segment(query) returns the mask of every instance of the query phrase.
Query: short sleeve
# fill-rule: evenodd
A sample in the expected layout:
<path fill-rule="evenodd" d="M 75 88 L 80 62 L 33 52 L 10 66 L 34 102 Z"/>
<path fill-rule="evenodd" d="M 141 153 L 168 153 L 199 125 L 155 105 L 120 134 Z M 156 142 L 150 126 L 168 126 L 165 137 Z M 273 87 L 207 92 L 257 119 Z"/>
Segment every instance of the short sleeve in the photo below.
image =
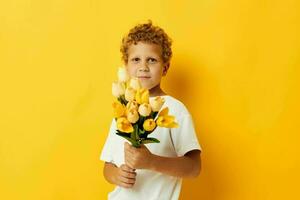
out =
<path fill-rule="evenodd" d="M 177 156 L 182 156 L 188 152 L 192 150 L 198 150 L 202 151 L 202 149 L 198 141 L 195 130 L 192 118 L 190 114 L 184 114 L 177 117 L 177 121 L 180 127 L 176 128 L 172 128 L 171 131 L 171 135 L 176 153 L 177 153 Z"/>
<path fill-rule="evenodd" d="M 100 156 L 100 160 L 108 162 L 114 163 L 113 155 L 114 147 L 114 139 L 116 128 L 116 123 L 114 119 L 113 119 L 110 126 L 109 133 L 107 137 L 106 141 L 104 145 Z"/>

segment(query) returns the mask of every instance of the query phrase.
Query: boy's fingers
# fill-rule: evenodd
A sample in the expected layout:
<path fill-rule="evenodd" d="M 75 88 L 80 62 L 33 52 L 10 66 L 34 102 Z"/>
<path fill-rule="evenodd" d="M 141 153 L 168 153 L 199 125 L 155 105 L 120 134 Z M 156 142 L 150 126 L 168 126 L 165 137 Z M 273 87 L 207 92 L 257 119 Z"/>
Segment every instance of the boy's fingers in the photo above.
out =
<path fill-rule="evenodd" d="M 128 143 L 126 142 L 124 142 L 124 148 L 128 148 L 128 145 L 127 147 Z"/>
<path fill-rule="evenodd" d="M 122 171 L 120 175 L 125 178 L 135 179 L 136 175 L 136 172 L 132 172 Z"/>
<path fill-rule="evenodd" d="M 135 180 L 134 178 L 130 179 L 132 178 L 128 178 L 120 176 L 118 178 L 118 185 L 119 185 L 126 188 L 130 188 L 135 184 Z"/>
<path fill-rule="evenodd" d="M 127 188 L 132 188 L 133 186 L 133 184 L 129 184 L 121 182 L 118 184 L 122 187 Z"/>
<path fill-rule="evenodd" d="M 130 159 L 125 159 L 126 165 L 126 169 L 124 169 L 125 171 L 130 172 L 132 173 L 136 171 L 137 170 L 133 167 L 132 162 Z"/>
<path fill-rule="evenodd" d="M 127 142 L 124 142 L 124 148 L 129 149 L 130 149 L 131 145 Z"/>
<path fill-rule="evenodd" d="M 127 151 L 132 153 L 133 151 L 131 145 L 127 142 L 125 142 L 124 145 L 124 151 Z"/>
<path fill-rule="evenodd" d="M 121 181 L 120 183 L 119 181 L 119 186 L 126 188 L 133 188 L 131 187 L 135 184 L 129 183 L 125 183 Z"/>
<path fill-rule="evenodd" d="M 124 171 L 128 171 L 128 172 L 132 171 L 129 169 L 131 169 L 128 165 L 124 164 L 122 164 L 120 168 Z"/>
<path fill-rule="evenodd" d="M 124 151 L 125 155 L 130 154 L 131 154 L 131 152 L 129 148 L 128 148 L 126 144 L 124 146 Z"/>
<path fill-rule="evenodd" d="M 122 164 L 121 171 L 131 172 L 129 173 L 133 172 L 132 169 L 133 168 L 131 168 L 126 164 L 124 164 L 123 166 Z"/>
<path fill-rule="evenodd" d="M 134 172 L 136 170 L 134 169 L 129 166 L 125 164 L 122 164 L 121 167 L 122 170 L 130 172 Z"/>
<path fill-rule="evenodd" d="M 123 177 L 122 175 L 120 178 L 120 181 L 128 184 L 132 184 L 135 183 L 135 178 Z"/>
<path fill-rule="evenodd" d="M 132 154 L 132 153 L 129 149 L 125 148 L 124 149 L 124 155 L 127 156 L 131 156 Z"/>

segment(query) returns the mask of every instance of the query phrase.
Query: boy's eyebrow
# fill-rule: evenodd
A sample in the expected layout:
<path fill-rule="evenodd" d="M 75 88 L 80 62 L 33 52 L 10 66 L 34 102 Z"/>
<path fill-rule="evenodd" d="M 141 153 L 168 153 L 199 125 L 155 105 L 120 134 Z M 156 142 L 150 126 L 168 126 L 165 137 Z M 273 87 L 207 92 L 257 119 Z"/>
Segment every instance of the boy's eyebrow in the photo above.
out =
<path fill-rule="evenodd" d="M 162 60 L 162 57 L 161 56 L 151 55 L 149 56 L 147 56 L 146 59 L 153 58 L 151 59 L 155 59 L 159 61 L 160 60 Z M 140 58 L 142 56 L 138 54 L 134 54 L 136 55 L 132 55 L 128 57 L 128 60 L 131 60 L 136 58 Z"/>
<path fill-rule="evenodd" d="M 147 58 L 152 58 L 157 60 L 161 60 L 163 59 L 159 56 L 151 56 Z"/>
<path fill-rule="evenodd" d="M 159 59 L 159 56 L 147 56 L 147 58 L 152 58 Z M 139 55 L 135 55 L 133 56 L 129 56 L 129 58 L 133 58 L 140 57 Z"/>

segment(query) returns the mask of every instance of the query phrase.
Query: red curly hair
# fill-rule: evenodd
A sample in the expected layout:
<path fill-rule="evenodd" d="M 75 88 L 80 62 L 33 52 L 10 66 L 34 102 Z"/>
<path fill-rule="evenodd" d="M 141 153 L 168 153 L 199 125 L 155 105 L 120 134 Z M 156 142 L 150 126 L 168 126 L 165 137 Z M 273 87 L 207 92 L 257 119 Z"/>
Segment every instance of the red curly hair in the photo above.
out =
<path fill-rule="evenodd" d="M 125 64 L 127 64 L 128 60 L 128 50 L 131 44 L 137 44 L 138 42 L 142 42 L 153 43 L 158 45 L 161 46 L 162 50 L 162 58 L 164 62 L 165 63 L 169 63 L 171 59 L 172 55 L 172 51 L 171 47 L 172 43 L 172 39 L 168 36 L 162 28 L 153 25 L 151 20 L 148 20 L 148 23 L 139 24 L 134 27 L 130 30 L 128 34 L 123 37 L 121 45 L 120 50 L 122 54 L 122 59 Z"/>

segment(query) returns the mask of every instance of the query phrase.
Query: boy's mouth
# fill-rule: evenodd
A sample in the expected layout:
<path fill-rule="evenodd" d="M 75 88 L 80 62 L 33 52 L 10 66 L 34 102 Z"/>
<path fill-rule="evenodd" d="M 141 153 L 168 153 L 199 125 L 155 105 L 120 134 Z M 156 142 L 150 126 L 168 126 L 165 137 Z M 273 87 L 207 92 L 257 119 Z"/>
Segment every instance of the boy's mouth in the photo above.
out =
<path fill-rule="evenodd" d="M 138 76 L 139 79 L 149 79 L 151 77 L 147 76 Z"/>

